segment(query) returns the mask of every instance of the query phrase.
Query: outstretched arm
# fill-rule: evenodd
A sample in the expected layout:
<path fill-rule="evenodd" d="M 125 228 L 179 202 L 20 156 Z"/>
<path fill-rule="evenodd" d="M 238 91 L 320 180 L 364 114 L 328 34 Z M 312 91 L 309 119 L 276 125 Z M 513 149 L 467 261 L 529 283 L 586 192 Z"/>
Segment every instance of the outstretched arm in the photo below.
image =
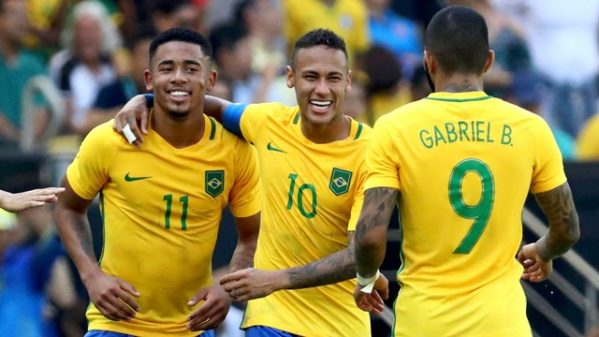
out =
<path fill-rule="evenodd" d="M 65 191 L 59 198 L 55 212 L 56 222 L 59 234 L 63 243 L 75 265 L 83 282 L 87 289 L 91 299 L 104 316 L 112 320 L 128 320 L 135 316 L 135 312 L 140 309 L 131 296 L 139 296 L 138 292 L 128 283 L 115 277 L 104 274 L 98 265 L 93 249 L 93 244 L 90 226 L 86 214 L 87 207 L 91 202 L 80 197 L 73 191 L 66 177 L 64 181 Z"/>
<path fill-rule="evenodd" d="M 534 194 L 538 204 L 547 218 L 549 223 L 549 232 L 534 243 L 523 246 L 518 255 L 519 260 L 523 263 L 525 270 L 522 278 L 535 282 L 539 282 L 544 280 L 548 277 L 552 270 L 552 260 L 568 251 L 578 240 L 580 235 L 578 215 L 573 200 L 571 191 L 568 183 L 565 183 L 550 191 Z"/>
<path fill-rule="evenodd" d="M 354 247 L 353 240 L 354 234 L 352 231 L 349 235 L 349 242 L 348 247 L 323 258 L 308 264 L 288 269 L 271 271 L 262 270 L 251 268 L 238 271 L 224 276 L 220 282 L 228 293 L 237 301 L 244 301 L 267 296 L 276 291 L 286 289 L 299 289 L 331 284 L 354 278 L 356 271 L 354 259 Z M 386 278 L 381 275 L 381 283 L 384 287 L 383 297 L 387 297 Z"/>
<path fill-rule="evenodd" d="M 50 188 L 36 189 L 20 193 L 11 193 L 0 190 L 0 208 L 4 209 L 11 212 L 18 212 L 29 208 L 42 206 L 48 203 L 52 203 L 56 201 L 58 195 L 64 191 L 64 188 L 60 187 L 48 187 Z"/>
<path fill-rule="evenodd" d="M 143 135 L 147 134 L 147 127 L 149 119 L 149 109 L 153 107 L 153 94 L 145 94 L 141 95 L 137 95 L 130 99 L 120 111 L 115 115 L 114 120 L 113 129 L 122 134 L 127 124 L 135 139 L 132 143 L 139 147 L 143 142 Z M 222 123 L 224 110 L 231 102 L 214 96 L 206 95 L 204 98 L 204 113 L 214 118 L 218 121 Z"/>

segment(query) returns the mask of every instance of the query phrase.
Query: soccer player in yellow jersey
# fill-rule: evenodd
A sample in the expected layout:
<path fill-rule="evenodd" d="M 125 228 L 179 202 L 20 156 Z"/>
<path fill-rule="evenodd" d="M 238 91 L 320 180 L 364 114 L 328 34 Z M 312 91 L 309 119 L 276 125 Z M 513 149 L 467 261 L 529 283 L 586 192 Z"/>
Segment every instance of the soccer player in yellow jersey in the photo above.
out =
<path fill-rule="evenodd" d="M 212 69 L 210 44 L 204 37 L 191 30 L 176 28 L 159 34 L 150 45 L 150 69 L 145 72 L 147 88 L 155 93 L 156 103 L 150 121 L 151 126 L 144 146 L 137 151 L 112 130 L 109 123 L 98 126 L 84 140 L 76 157 L 67 170 L 64 182 L 66 190 L 59 199 L 56 214 L 59 233 L 89 293 L 92 302 L 87 312 L 89 331 L 86 336 L 214 336 L 212 329 L 224 319 L 232 300 L 218 283 L 212 280 L 211 261 L 223 208 L 229 205 L 236 219 L 239 241 L 230 263 L 231 270 L 251 267 L 259 225 L 259 181 L 256 152 L 247 143 L 225 130 L 213 119 L 203 115 L 204 92 L 215 84 L 216 74 Z M 104 225 L 104 245 L 99 267 L 93 252 L 89 225 L 85 217 L 86 208 L 99 192 Z"/>
<path fill-rule="evenodd" d="M 358 222 L 356 236 L 356 255 L 358 275 L 365 285 L 380 265 L 384 257 L 387 227 L 394 205 L 399 202 L 403 238 L 401 250 L 402 265 L 397 275 L 401 288 L 395 306 L 394 336 L 524 337 L 532 335 L 526 315 L 526 302 L 520 278 L 536 282 L 546 279 L 552 269 L 552 260 L 567 251 L 579 238 L 578 218 L 563 169 L 562 158 L 548 125 L 539 116 L 497 98 L 488 96 L 483 90 L 483 74 L 493 65 L 494 53 L 489 48 L 486 22 L 478 13 L 466 7 L 450 6 L 436 13 L 426 30 L 424 60 L 435 91 L 424 99 L 406 105 L 380 118 L 374 128 L 366 156 L 368 175 L 365 185 L 364 205 Z M 548 233 L 536 242 L 523 246 L 518 252 L 522 237 L 521 212 L 530 189 L 551 225 Z M 364 298 L 361 285 L 355 291 L 356 304 L 367 311 L 371 308 Z"/>
<path fill-rule="evenodd" d="M 246 330 L 246 337 L 296 336 L 327 337 L 362 337 L 370 335 L 369 315 L 355 307 L 352 295 L 355 272 L 353 241 L 354 228 L 362 202 L 362 188 L 365 176 L 364 153 L 371 129 L 342 114 L 340 107 L 345 95 L 351 84 L 351 73 L 348 66 L 348 57 L 343 40 L 330 30 L 318 29 L 304 35 L 296 42 L 291 64 L 287 69 L 287 85 L 295 90 L 299 106 L 289 107 L 274 103 L 258 104 L 235 104 L 214 98 L 207 99 L 206 111 L 224 121 L 223 125 L 255 145 L 259 159 L 263 196 L 262 220 L 254 264 L 256 269 L 247 269 L 223 276 L 221 282 L 232 297 L 240 301 L 249 300 L 242 325 Z M 382 275 L 377 281 L 377 289 L 386 297 L 387 281 Z M 127 104 L 143 110 L 146 102 L 139 97 Z M 372 297 L 377 310 L 382 310 L 382 300 L 376 291 Z M 142 136 L 137 127 L 133 127 L 138 137 Z M 121 124 L 127 120 L 125 116 L 120 116 Z"/>

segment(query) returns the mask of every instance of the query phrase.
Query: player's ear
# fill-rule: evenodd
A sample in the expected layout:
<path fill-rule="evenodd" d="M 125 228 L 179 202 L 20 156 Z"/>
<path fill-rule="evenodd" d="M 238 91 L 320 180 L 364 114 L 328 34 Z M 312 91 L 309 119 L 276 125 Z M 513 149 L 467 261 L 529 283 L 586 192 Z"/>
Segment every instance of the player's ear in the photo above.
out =
<path fill-rule="evenodd" d="M 489 50 L 486 57 L 485 63 L 483 69 L 483 74 L 487 72 L 492 66 L 494 62 L 495 58 L 495 54 L 494 50 L 490 49 Z"/>
<path fill-rule="evenodd" d="M 213 70 L 210 71 L 208 75 L 208 84 L 206 89 L 208 90 L 212 90 L 214 87 L 216 83 L 218 76 L 218 75 L 217 71 L 213 69 Z"/>
<path fill-rule="evenodd" d="M 292 67 L 289 65 L 287 65 L 286 68 L 286 79 L 287 87 L 289 88 L 293 88 L 294 86 L 295 79 L 294 78 L 294 73 Z"/>
<path fill-rule="evenodd" d="M 345 90 L 346 94 L 350 89 L 351 91 L 352 77 L 352 71 L 351 68 L 348 72 L 346 80 Z"/>
<path fill-rule="evenodd" d="M 146 90 L 150 91 L 153 90 L 152 79 L 152 75 L 148 68 L 144 72 L 144 76 L 145 80 Z"/>

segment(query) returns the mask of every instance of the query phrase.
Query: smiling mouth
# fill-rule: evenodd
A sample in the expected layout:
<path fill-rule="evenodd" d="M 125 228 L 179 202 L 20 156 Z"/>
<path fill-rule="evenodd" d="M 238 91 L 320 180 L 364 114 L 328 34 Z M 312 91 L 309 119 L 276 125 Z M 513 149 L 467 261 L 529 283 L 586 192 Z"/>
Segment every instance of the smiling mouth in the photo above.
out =
<path fill-rule="evenodd" d="M 186 98 L 190 96 L 190 93 L 186 91 L 178 90 L 171 90 L 173 91 L 168 91 L 168 93 L 171 98 L 178 99 L 182 99 Z"/>
<path fill-rule="evenodd" d="M 312 110 L 318 113 L 326 113 L 332 105 L 333 101 L 331 100 L 310 100 L 309 102 L 312 108 Z"/>

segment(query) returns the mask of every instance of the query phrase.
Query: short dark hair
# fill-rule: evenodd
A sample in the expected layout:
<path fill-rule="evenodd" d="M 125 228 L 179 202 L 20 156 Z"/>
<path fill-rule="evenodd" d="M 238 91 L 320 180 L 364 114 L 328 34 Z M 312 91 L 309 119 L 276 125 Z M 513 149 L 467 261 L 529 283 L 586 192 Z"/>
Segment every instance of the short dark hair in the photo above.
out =
<path fill-rule="evenodd" d="M 189 29 L 177 27 L 165 31 L 158 34 L 151 43 L 149 49 L 149 54 L 150 60 L 152 60 L 159 46 L 168 42 L 177 41 L 185 42 L 198 45 L 205 56 L 212 58 L 212 47 L 209 41 L 204 36 L 199 33 Z"/>
<path fill-rule="evenodd" d="M 296 42 L 291 56 L 292 64 L 294 63 L 297 52 L 301 49 L 309 48 L 322 45 L 330 48 L 340 50 L 344 53 L 346 60 L 348 60 L 348 55 L 346 45 L 343 39 L 338 35 L 332 31 L 327 29 L 322 28 L 318 28 L 310 31 L 299 38 Z"/>
<path fill-rule="evenodd" d="M 461 6 L 449 6 L 436 13 L 430 22 L 426 30 L 425 37 L 425 47 L 428 53 L 435 57 L 441 69 L 448 74 L 459 72 L 468 73 L 482 73 L 489 48 L 488 30 L 484 18 L 478 13 L 469 7 Z"/>

